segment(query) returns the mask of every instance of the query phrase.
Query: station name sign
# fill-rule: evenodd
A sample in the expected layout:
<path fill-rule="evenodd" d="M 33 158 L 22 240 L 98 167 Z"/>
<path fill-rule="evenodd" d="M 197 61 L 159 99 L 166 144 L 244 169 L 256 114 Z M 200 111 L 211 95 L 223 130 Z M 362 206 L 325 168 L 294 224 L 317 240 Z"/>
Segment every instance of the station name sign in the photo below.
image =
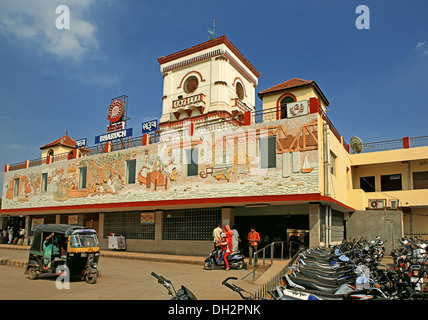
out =
<path fill-rule="evenodd" d="M 125 129 L 125 122 L 123 121 L 119 122 L 113 123 L 111 125 L 107 126 L 107 132 L 111 132 L 114 131 L 121 130 Z"/>
<path fill-rule="evenodd" d="M 95 144 L 107 142 L 121 138 L 130 137 L 132 136 L 132 128 L 128 128 L 130 129 L 126 129 L 113 132 L 105 134 L 98 136 L 95 137 Z"/>
<path fill-rule="evenodd" d="M 74 148 L 86 147 L 87 145 L 87 139 L 85 138 L 83 139 L 76 140 L 76 147 Z"/>
<path fill-rule="evenodd" d="M 151 132 L 157 130 L 158 124 L 157 120 L 153 120 L 142 123 L 142 132 L 143 134 Z"/>
<path fill-rule="evenodd" d="M 191 104 L 195 104 L 201 102 L 203 102 L 203 94 L 199 94 L 197 95 L 185 98 L 177 99 L 179 100 L 174 100 L 172 103 L 173 108 L 183 107 Z"/>

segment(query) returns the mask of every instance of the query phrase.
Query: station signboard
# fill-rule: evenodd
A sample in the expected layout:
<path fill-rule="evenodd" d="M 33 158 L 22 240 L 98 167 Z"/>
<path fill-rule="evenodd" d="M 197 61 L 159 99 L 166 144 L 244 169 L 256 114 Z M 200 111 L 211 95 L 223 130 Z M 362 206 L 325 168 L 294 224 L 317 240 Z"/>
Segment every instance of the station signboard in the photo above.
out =
<path fill-rule="evenodd" d="M 87 138 L 82 139 L 76 140 L 76 144 L 75 148 L 77 148 L 86 147 L 87 145 Z"/>
<path fill-rule="evenodd" d="M 111 141 L 118 139 L 132 136 L 132 128 L 128 128 L 130 129 L 126 129 L 100 135 L 95 137 L 95 144 L 103 143 Z"/>
<path fill-rule="evenodd" d="M 150 121 L 149 121 L 142 123 L 142 133 L 144 134 L 149 133 L 153 131 L 156 131 L 158 127 L 158 121 L 156 120 L 152 120 Z"/>

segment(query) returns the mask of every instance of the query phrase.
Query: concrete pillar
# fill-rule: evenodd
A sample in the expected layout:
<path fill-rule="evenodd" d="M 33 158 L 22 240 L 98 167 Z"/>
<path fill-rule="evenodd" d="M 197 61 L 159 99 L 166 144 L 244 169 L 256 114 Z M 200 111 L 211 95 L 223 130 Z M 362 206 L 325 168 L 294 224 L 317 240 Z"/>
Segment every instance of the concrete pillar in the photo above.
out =
<path fill-rule="evenodd" d="M 163 210 L 156 210 L 155 213 L 155 241 L 161 241 L 163 236 L 163 218 L 164 214 Z"/>
<path fill-rule="evenodd" d="M 106 214 L 102 213 L 99 213 L 99 224 L 98 237 L 99 239 L 103 239 L 104 237 L 104 215 Z"/>
<path fill-rule="evenodd" d="M 32 239 L 31 234 L 31 216 L 27 216 L 29 215 L 25 216 L 25 231 L 24 244 L 27 244 L 28 246 L 29 240 L 30 239 Z"/>
<path fill-rule="evenodd" d="M 149 134 L 144 134 L 142 140 L 142 145 L 144 146 L 148 145 L 150 140 L 149 138 Z"/>
<path fill-rule="evenodd" d="M 310 233 L 309 238 L 309 247 L 313 248 L 314 247 L 318 246 L 320 243 L 320 213 L 321 215 L 320 205 L 317 203 L 309 203 L 309 229 Z"/>
<path fill-rule="evenodd" d="M 56 214 L 55 219 L 55 224 L 60 224 L 61 222 L 61 215 L 60 214 Z"/>
<path fill-rule="evenodd" d="M 229 225 L 232 229 L 233 223 L 234 225 L 234 220 L 233 207 L 223 207 L 222 210 L 222 226 L 227 225 Z"/>

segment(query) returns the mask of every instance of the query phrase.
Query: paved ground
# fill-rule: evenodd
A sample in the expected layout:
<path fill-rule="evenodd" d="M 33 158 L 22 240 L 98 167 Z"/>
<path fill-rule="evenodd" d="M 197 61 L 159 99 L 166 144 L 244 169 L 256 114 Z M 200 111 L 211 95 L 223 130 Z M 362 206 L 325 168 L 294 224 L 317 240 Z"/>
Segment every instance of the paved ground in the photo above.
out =
<path fill-rule="evenodd" d="M 0 245 L 0 276 L 3 288 L 9 288 L 5 290 L 0 290 L 0 299 L 42 300 L 67 299 L 94 299 L 98 300 L 109 299 L 119 300 L 123 299 L 132 300 L 168 300 L 167 290 L 150 275 L 153 271 L 172 281 L 177 290 L 182 284 L 187 287 L 201 300 L 241 300 L 240 296 L 220 283 L 229 276 L 237 277 L 239 281 L 233 282 L 252 293 L 257 290 L 286 264 L 286 261 L 277 262 L 262 275 L 258 271 L 256 280 L 253 284 L 251 270 L 228 270 L 218 269 L 208 271 L 203 269 L 204 257 L 145 254 L 115 251 L 102 251 L 99 265 L 102 275 L 94 286 L 80 281 L 71 281 L 70 290 L 57 290 L 55 283 L 55 278 L 47 278 L 31 281 L 24 274 L 24 266 L 28 257 L 28 247 L 21 247 Z"/>

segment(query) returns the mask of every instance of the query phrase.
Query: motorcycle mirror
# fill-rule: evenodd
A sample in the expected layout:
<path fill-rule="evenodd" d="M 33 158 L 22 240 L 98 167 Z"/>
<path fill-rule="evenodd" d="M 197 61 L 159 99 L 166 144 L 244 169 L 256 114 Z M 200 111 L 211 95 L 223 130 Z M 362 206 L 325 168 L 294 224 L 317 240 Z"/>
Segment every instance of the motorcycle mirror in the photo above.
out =
<path fill-rule="evenodd" d="M 339 260 L 343 261 L 344 262 L 349 261 L 349 258 L 347 256 L 343 255 L 341 255 L 340 257 L 339 255 Z"/>

